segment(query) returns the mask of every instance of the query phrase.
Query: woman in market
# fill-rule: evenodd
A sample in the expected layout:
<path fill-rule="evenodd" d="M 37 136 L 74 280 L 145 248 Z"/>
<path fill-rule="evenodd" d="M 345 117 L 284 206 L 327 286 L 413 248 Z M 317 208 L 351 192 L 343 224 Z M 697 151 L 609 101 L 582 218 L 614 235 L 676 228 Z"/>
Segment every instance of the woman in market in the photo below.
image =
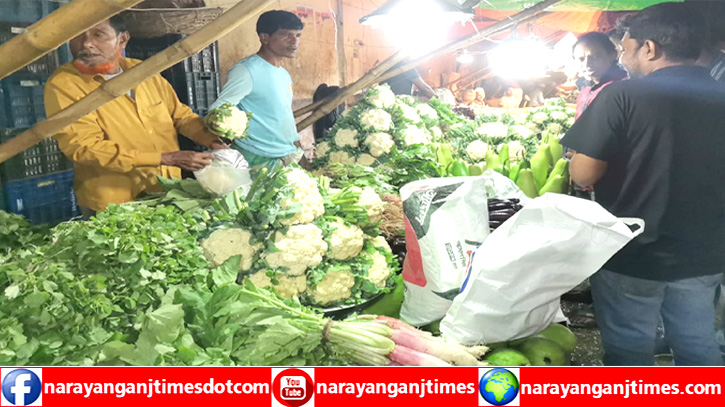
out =
<path fill-rule="evenodd" d="M 573 47 L 573 57 L 578 66 L 579 75 L 588 82 L 577 98 L 576 118 L 577 120 L 599 93 L 603 89 L 610 84 L 628 78 L 628 73 L 617 63 L 618 53 L 615 45 L 606 34 L 598 32 L 592 32 L 582 35 Z"/>

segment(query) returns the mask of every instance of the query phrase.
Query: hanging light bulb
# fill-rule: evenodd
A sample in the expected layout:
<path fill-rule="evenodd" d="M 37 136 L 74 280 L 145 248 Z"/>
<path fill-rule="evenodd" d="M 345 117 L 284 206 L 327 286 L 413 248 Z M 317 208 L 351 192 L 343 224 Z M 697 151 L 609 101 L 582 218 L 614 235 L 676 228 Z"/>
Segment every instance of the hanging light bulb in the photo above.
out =
<path fill-rule="evenodd" d="M 464 64 L 469 64 L 473 62 L 473 56 L 469 54 L 467 49 L 464 49 L 462 53 L 458 55 L 457 60 L 459 63 Z"/>

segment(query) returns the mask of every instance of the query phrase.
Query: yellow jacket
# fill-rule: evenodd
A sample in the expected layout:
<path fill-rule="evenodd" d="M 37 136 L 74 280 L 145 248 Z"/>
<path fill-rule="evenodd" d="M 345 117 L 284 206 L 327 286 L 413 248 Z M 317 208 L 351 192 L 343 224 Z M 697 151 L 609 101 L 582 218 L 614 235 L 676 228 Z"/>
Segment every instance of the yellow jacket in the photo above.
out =
<path fill-rule="evenodd" d="M 135 100 L 128 95 L 113 100 L 63 130 L 55 136 L 63 153 L 73 161 L 75 173 L 74 185 L 79 205 L 98 211 L 106 208 L 108 204 L 128 202 L 134 199 L 142 192 L 159 191 L 156 175 L 180 178 L 180 168 L 161 165 L 161 154 L 179 150 L 178 133 L 208 147 L 218 138 L 205 129 L 202 119 L 187 106 L 181 103 L 170 84 L 158 74 L 133 89 Z M 45 108 L 49 117 L 78 101 L 98 88 L 106 80 L 103 76 L 82 74 L 70 63 L 58 68 L 47 82 L 45 89 Z M 123 58 L 120 65 L 126 71 L 142 61 Z"/>

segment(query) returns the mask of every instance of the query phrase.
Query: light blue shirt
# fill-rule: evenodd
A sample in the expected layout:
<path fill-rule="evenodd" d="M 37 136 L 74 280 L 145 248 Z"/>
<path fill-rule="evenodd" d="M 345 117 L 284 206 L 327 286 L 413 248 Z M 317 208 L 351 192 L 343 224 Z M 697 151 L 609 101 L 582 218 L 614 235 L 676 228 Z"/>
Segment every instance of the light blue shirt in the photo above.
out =
<path fill-rule="evenodd" d="M 242 140 L 235 140 L 236 144 L 243 149 L 259 156 L 270 158 L 280 158 L 292 154 L 297 148 L 293 143 L 299 140 L 292 108 L 293 95 L 291 75 L 283 68 L 274 66 L 256 54 L 239 62 L 229 70 L 227 82 L 218 98 L 210 108 L 215 108 L 227 103 L 235 104 L 243 111 L 253 113 L 248 130 L 249 137 Z"/>

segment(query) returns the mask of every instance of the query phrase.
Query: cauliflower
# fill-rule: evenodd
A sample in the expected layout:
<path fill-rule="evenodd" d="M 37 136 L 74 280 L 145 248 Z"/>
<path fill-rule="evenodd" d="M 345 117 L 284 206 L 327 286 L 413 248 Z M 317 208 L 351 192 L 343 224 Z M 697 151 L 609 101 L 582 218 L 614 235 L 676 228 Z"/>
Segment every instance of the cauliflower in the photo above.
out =
<path fill-rule="evenodd" d="M 383 110 L 377 109 L 372 109 L 366 111 L 360 115 L 360 122 L 362 126 L 366 129 L 378 131 L 385 131 L 389 130 L 392 126 L 392 118 L 390 114 Z"/>
<path fill-rule="evenodd" d="M 576 114 L 576 109 L 567 107 L 565 110 L 566 113 L 568 117 L 574 117 Z"/>
<path fill-rule="evenodd" d="M 486 154 L 488 150 L 488 145 L 484 142 L 480 140 L 475 140 L 469 144 L 466 148 L 466 152 L 471 159 L 477 162 L 485 160 Z"/>
<path fill-rule="evenodd" d="M 356 137 L 358 133 L 356 130 L 348 129 L 339 129 L 334 137 L 334 142 L 337 147 L 342 148 L 348 146 L 355 148 L 358 147 L 359 143 Z"/>
<path fill-rule="evenodd" d="M 534 132 L 538 132 L 539 130 L 539 125 L 535 123 L 532 121 L 533 122 L 528 122 L 525 124 L 525 128 L 526 127 L 532 131 L 532 133 Z"/>
<path fill-rule="evenodd" d="M 416 123 L 420 122 L 420 117 L 417 112 L 416 109 L 406 104 L 401 103 L 398 105 L 402 112 L 404 118 L 414 123 Z"/>
<path fill-rule="evenodd" d="M 442 133 L 441 129 L 437 126 L 433 126 L 430 130 L 432 134 L 433 138 L 433 139 L 437 140 L 441 138 L 443 134 Z"/>
<path fill-rule="evenodd" d="M 347 225 L 341 221 L 336 221 L 330 224 L 331 233 L 328 240 L 329 246 L 327 257 L 338 260 L 346 260 L 355 257 L 360 254 L 364 244 L 364 233 L 360 228 L 354 225 Z"/>
<path fill-rule="evenodd" d="M 508 143 L 509 149 L 509 158 L 511 162 L 520 162 L 525 158 L 526 154 L 526 150 L 524 146 L 518 141 L 513 141 Z"/>
<path fill-rule="evenodd" d="M 389 87 L 385 86 L 375 86 L 366 98 L 369 103 L 378 108 L 383 109 L 389 108 L 393 106 L 396 102 L 395 95 Z"/>
<path fill-rule="evenodd" d="M 574 117 L 569 117 L 566 122 L 566 126 L 570 127 L 573 126 L 573 125 L 575 121 Z"/>
<path fill-rule="evenodd" d="M 568 118 L 568 116 L 565 112 L 556 110 L 550 113 L 550 117 L 554 120 L 560 121 L 564 120 Z"/>
<path fill-rule="evenodd" d="M 241 110 L 236 106 L 230 103 L 225 103 L 219 107 L 211 110 L 204 118 L 204 122 L 209 131 L 218 136 L 233 140 L 234 139 L 243 139 L 247 137 L 246 131 L 249 123 L 249 117 L 247 113 Z"/>
<path fill-rule="evenodd" d="M 506 137 L 508 134 L 508 127 L 506 124 L 498 122 L 493 122 L 489 123 L 484 123 L 477 129 L 476 133 L 482 136 L 495 137 Z"/>
<path fill-rule="evenodd" d="M 360 165 L 367 166 L 371 166 L 375 164 L 376 160 L 376 158 L 369 154 L 363 154 L 358 157 L 358 158 L 356 163 Z"/>
<path fill-rule="evenodd" d="M 373 157 L 379 157 L 385 154 L 388 154 L 395 143 L 391 135 L 386 133 L 379 132 L 371 134 L 365 139 L 364 143 L 369 147 L 370 153 Z"/>
<path fill-rule="evenodd" d="M 300 211 L 290 218 L 281 220 L 280 223 L 284 225 L 306 224 L 310 223 L 324 214 L 324 201 L 319 191 L 317 181 L 298 168 L 292 168 L 286 175 L 287 181 L 293 188 L 294 198 L 282 201 L 281 205 L 282 209 L 286 209 L 296 204 L 302 205 Z"/>
<path fill-rule="evenodd" d="M 532 120 L 534 123 L 541 124 L 548 120 L 549 116 L 546 112 L 537 112 L 532 116 Z"/>
<path fill-rule="evenodd" d="M 343 151 L 336 151 L 329 154 L 329 159 L 330 163 L 353 164 L 357 163 L 356 162 L 355 158 L 350 156 L 347 152 Z"/>
<path fill-rule="evenodd" d="M 279 284 L 274 284 L 271 278 L 267 275 L 266 271 L 259 271 L 249 276 L 248 279 L 250 281 L 259 288 L 272 287 L 279 296 L 291 299 L 303 292 L 307 289 L 307 279 L 305 275 L 297 276 L 276 275 L 275 278 Z"/>
<path fill-rule="evenodd" d="M 367 277 L 376 287 L 381 288 L 385 287 L 387 279 L 391 276 L 391 271 L 388 265 L 386 257 L 381 253 L 377 251 L 369 255 L 372 261 L 372 263 L 369 268 Z"/>
<path fill-rule="evenodd" d="M 369 239 L 370 244 L 376 248 L 380 248 L 384 250 L 389 253 L 392 253 L 392 249 L 391 249 L 387 240 L 382 236 L 379 236 Z"/>
<path fill-rule="evenodd" d="M 512 126 L 512 128 L 517 135 L 522 138 L 527 138 L 533 135 L 533 130 L 528 127 L 521 125 L 516 125 Z"/>
<path fill-rule="evenodd" d="M 315 153 L 316 157 L 321 158 L 325 157 L 330 151 L 331 149 L 330 144 L 327 142 L 323 142 L 316 145 Z"/>
<path fill-rule="evenodd" d="M 437 119 L 438 117 L 437 111 L 433 108 L 427 104 L 423 103 L 417 106 L 416 109 L 419 115 L 426 118 L 431 119 Z"/>
<path fill-rule="evenodd" d="M 562 133 L 563 129 L 563 128 L 560 124 L 556 123 L 550 123 L 547 128 L 548 132 L 554 135 L 558 135 Z"/>
<path fill-rule="evenodd" d="M 327 252 L 328 244 L 323 240 L 322 230 L 312 224 L 290 226 L 286 233 L 279 231 L 275 233 L 274 243 L 275 251 L 268 251 L 265 258 L 270 267 L 275 268 L 280 268 L 284 267 L 288 269 L 287 274 L 295 276 L 304 274 L 308 267 L 314 267 L 321 264 L 323 255 Z"/>
<path fill-rule="evenodd" d="M 252 236 L 250 232 L 241 228 L 230 228 L 228 229 L 219 229 L 210 234 L 209 237 L 202 241 L 201 244 L 205 257 L 211 262 L 214 267 L 219 266 L 235 255 L 241 255 L 240 270 L 247 271 L 251 269 L 254 257 L 262 248 L 262 244 L 258 243 L 254 245 L 250 245 L 250 240 Z"/>
<path fill-rule="evenodd" d="M 402 133 L 405 144 L 409 146 L 416 144 L 425 144 L 430 143 L 430 136 L 428 132 L 424 130 L 417 127 L 408 127 L 404 129 L 403 128 Z"/>
<path fill-rule="evenodd" d="M 359 198 L 358 203 L 366 208 L 368 214 L 369 222 L 374 224 L 381 220 L 385 205 L 378 194 L 373 188 L 369 187 L 362 188 L 362 189 L 355 187 L 354 189 L 358 190 L 362 193 Z"/>
<path fill-rule="evenodd" d="M 355 284 L 355 278 L 350 268 L 347 266 L 338 270 L 328 271 L 314 287 L 308 288 L 308 292 L 316 304 L 322 305 L 326 305 L 349 298 L 352 294 L 352 289 Z"/>

